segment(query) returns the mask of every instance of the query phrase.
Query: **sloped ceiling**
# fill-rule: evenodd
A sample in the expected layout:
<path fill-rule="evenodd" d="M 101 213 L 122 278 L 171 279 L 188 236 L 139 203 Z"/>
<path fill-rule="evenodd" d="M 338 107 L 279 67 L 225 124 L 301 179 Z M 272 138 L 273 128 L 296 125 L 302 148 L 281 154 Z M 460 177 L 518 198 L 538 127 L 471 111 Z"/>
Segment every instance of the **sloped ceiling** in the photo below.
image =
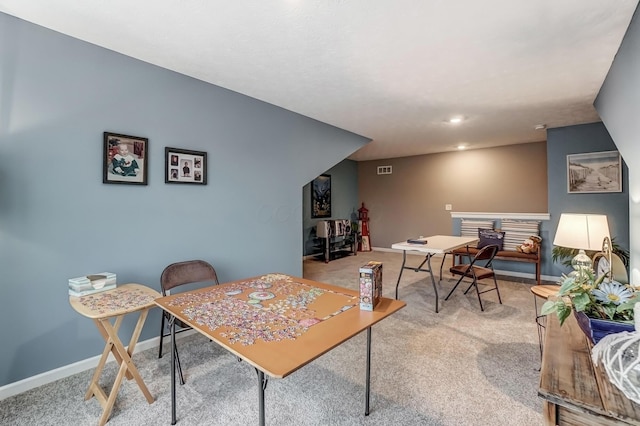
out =
<path fill-rule="evenodd" d="M 546 140 L 545 130 L 535 130 L 537 124 L 555 127 L 600 121 L 592 104 L 603 82 L 635 10 L 639 0 L 451 0 L 447 1 L 401 0 L 276 0 L 272 1 L 170 0 L 0 0 L 0 11 L 71 36 L 258 99 L 373 139 L 349 158 L 358 161 L 452 151 L 461 143 L 471 149 Z M 453 116 L 464 119 L 457 125 L 446 121 Z"/>

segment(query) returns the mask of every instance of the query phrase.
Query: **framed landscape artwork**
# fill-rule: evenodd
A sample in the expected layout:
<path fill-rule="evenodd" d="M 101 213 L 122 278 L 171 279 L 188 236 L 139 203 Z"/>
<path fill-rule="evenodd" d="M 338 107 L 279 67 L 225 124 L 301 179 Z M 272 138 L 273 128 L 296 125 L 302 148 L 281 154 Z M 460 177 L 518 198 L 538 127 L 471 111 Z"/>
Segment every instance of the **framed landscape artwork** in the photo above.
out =
<path fill-rule="evenodd" d="M 622 192 L 622 164 L 620 155 L 618 151 L 606 151 L 600 152 L 567 155 L 567 177 L 568 193 L 595 193 L 618 192 Z"/>
<path fill-rule="evenodd" d="M 314 179 L 311 184 L 311 218 L 324 218 L 331 217 L 331 175 L 323 174 Z"/>
<path fill-rule="evenodd" d="M 199 184 L 203 185 L 207 184 L 207 152 L 195 151 L 175 148 L 165 147 L 165 183 Z"/>
<path fill-rule="evenodd" d="M 147 185 L 148 153 L 148 139 L 140 137 L 119 134 L 108 132 L 104 132 L 103 165 L 103 183 L 118 184 L 128 184 Z"/>

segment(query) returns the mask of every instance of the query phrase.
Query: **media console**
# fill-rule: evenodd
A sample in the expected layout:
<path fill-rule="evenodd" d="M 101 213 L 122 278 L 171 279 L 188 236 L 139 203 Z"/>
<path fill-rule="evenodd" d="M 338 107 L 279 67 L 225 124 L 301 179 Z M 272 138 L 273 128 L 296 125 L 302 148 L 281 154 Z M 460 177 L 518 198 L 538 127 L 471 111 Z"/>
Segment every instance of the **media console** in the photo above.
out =
<path fill-rule="evenodd" d="M 316 243 L 316 247 L 321 249 L 321 255 L 326 263 L 341 256 L 352 254 L 357 255 L 357 235 L 354 231 L 350 220 L 346 219 L 337 219 L 333 220 L 327 220 L 319 221 L 316 226 L 316 232 L 317 238 Z"/>

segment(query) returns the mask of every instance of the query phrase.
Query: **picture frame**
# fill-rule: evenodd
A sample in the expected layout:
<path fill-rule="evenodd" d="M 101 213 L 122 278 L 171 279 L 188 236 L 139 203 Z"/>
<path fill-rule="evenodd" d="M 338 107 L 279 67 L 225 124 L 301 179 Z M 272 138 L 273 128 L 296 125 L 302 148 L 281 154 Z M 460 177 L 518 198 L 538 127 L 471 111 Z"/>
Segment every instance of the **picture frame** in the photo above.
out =
<path fill-rule="evenodd" d="M 169 147 L 165 147 L 165 183 L 178 184 L 190 184 L 207 185 L 207 152 L 182 149 Z"/>
<path fill-rule="evenodd" d="M 110 132 L 103 132 L 103 183 L 108 184 L 122 184 L 147 185 L 148 155 L 149 143 L 148 138 L 133 136 Z"/>
<path fill-rule="evenodd" d="M 622 192 L 622 164 L 621 157 L 618 151 L 605 151 L 598 152 L 575 154 L 567 155 L 567 193 L 601 193 Z"/>
<path fill-rule="evenodd" d="M 322 174 L 313 180 L 310 186 L 311 194 L 311 218 L 324 218 L 331 217 L 331 176 L 327 174 Z"/>

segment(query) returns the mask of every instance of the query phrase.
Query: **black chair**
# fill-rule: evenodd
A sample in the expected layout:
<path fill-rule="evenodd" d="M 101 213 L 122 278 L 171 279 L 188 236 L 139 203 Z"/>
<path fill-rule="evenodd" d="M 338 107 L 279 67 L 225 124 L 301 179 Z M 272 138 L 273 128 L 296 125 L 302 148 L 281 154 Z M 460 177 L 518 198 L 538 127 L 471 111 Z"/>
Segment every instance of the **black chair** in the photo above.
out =
<path fill-rule="evenodd" d="M 163 296 L 170 295 L 171 291 L 177 287 L 187 284 L 196 283 L 204 283 L 208 282 L 216 285 L 219 284 L 216 272 L 212 265 L 202 260 L 191 260 L 171 264 L 164 269 L 161 275 L 161 291 Z M 169 326 L 170 314 L 163 310 L 161 321 L 161 327 L 159 351 L 159 359 L 163 354 L 163 338 L 171 335 Z M 176 359 L 176 363 L 180 378 L 181 385 L 184 381 L 176 345 L 174 344 L 173 348 Z M 192 328 L 175 318 L 176 332 L 177 333 L 189 330 Z"/>
<path fill-rule="evenodd" d="M 450 273 L 455 276 L 461 276 L 444 300 L 448 300 L 451 295 L 464 278 L 469 278 L 473 281 L 464 293 L 465 294 L 473 287 L 475 287 L 481 310 L 484 311 L 483 305 L 480 295 L 487 292 L 495 290 L 497 292 L 499 303 L 502 304 L 497 282 L 492 264 L 493 259 L 498 251 L 498 245 L 487 245 L 479 250 L 475 256 L 471 255 L 467 247 L 467 256 L 470 261 L 470 263 L 455 265 L 450 268 Z M 478 290 L 478 281 L 488 278 L 492 278 L 494 282 L 494 286 L 482 291 Z"/>

